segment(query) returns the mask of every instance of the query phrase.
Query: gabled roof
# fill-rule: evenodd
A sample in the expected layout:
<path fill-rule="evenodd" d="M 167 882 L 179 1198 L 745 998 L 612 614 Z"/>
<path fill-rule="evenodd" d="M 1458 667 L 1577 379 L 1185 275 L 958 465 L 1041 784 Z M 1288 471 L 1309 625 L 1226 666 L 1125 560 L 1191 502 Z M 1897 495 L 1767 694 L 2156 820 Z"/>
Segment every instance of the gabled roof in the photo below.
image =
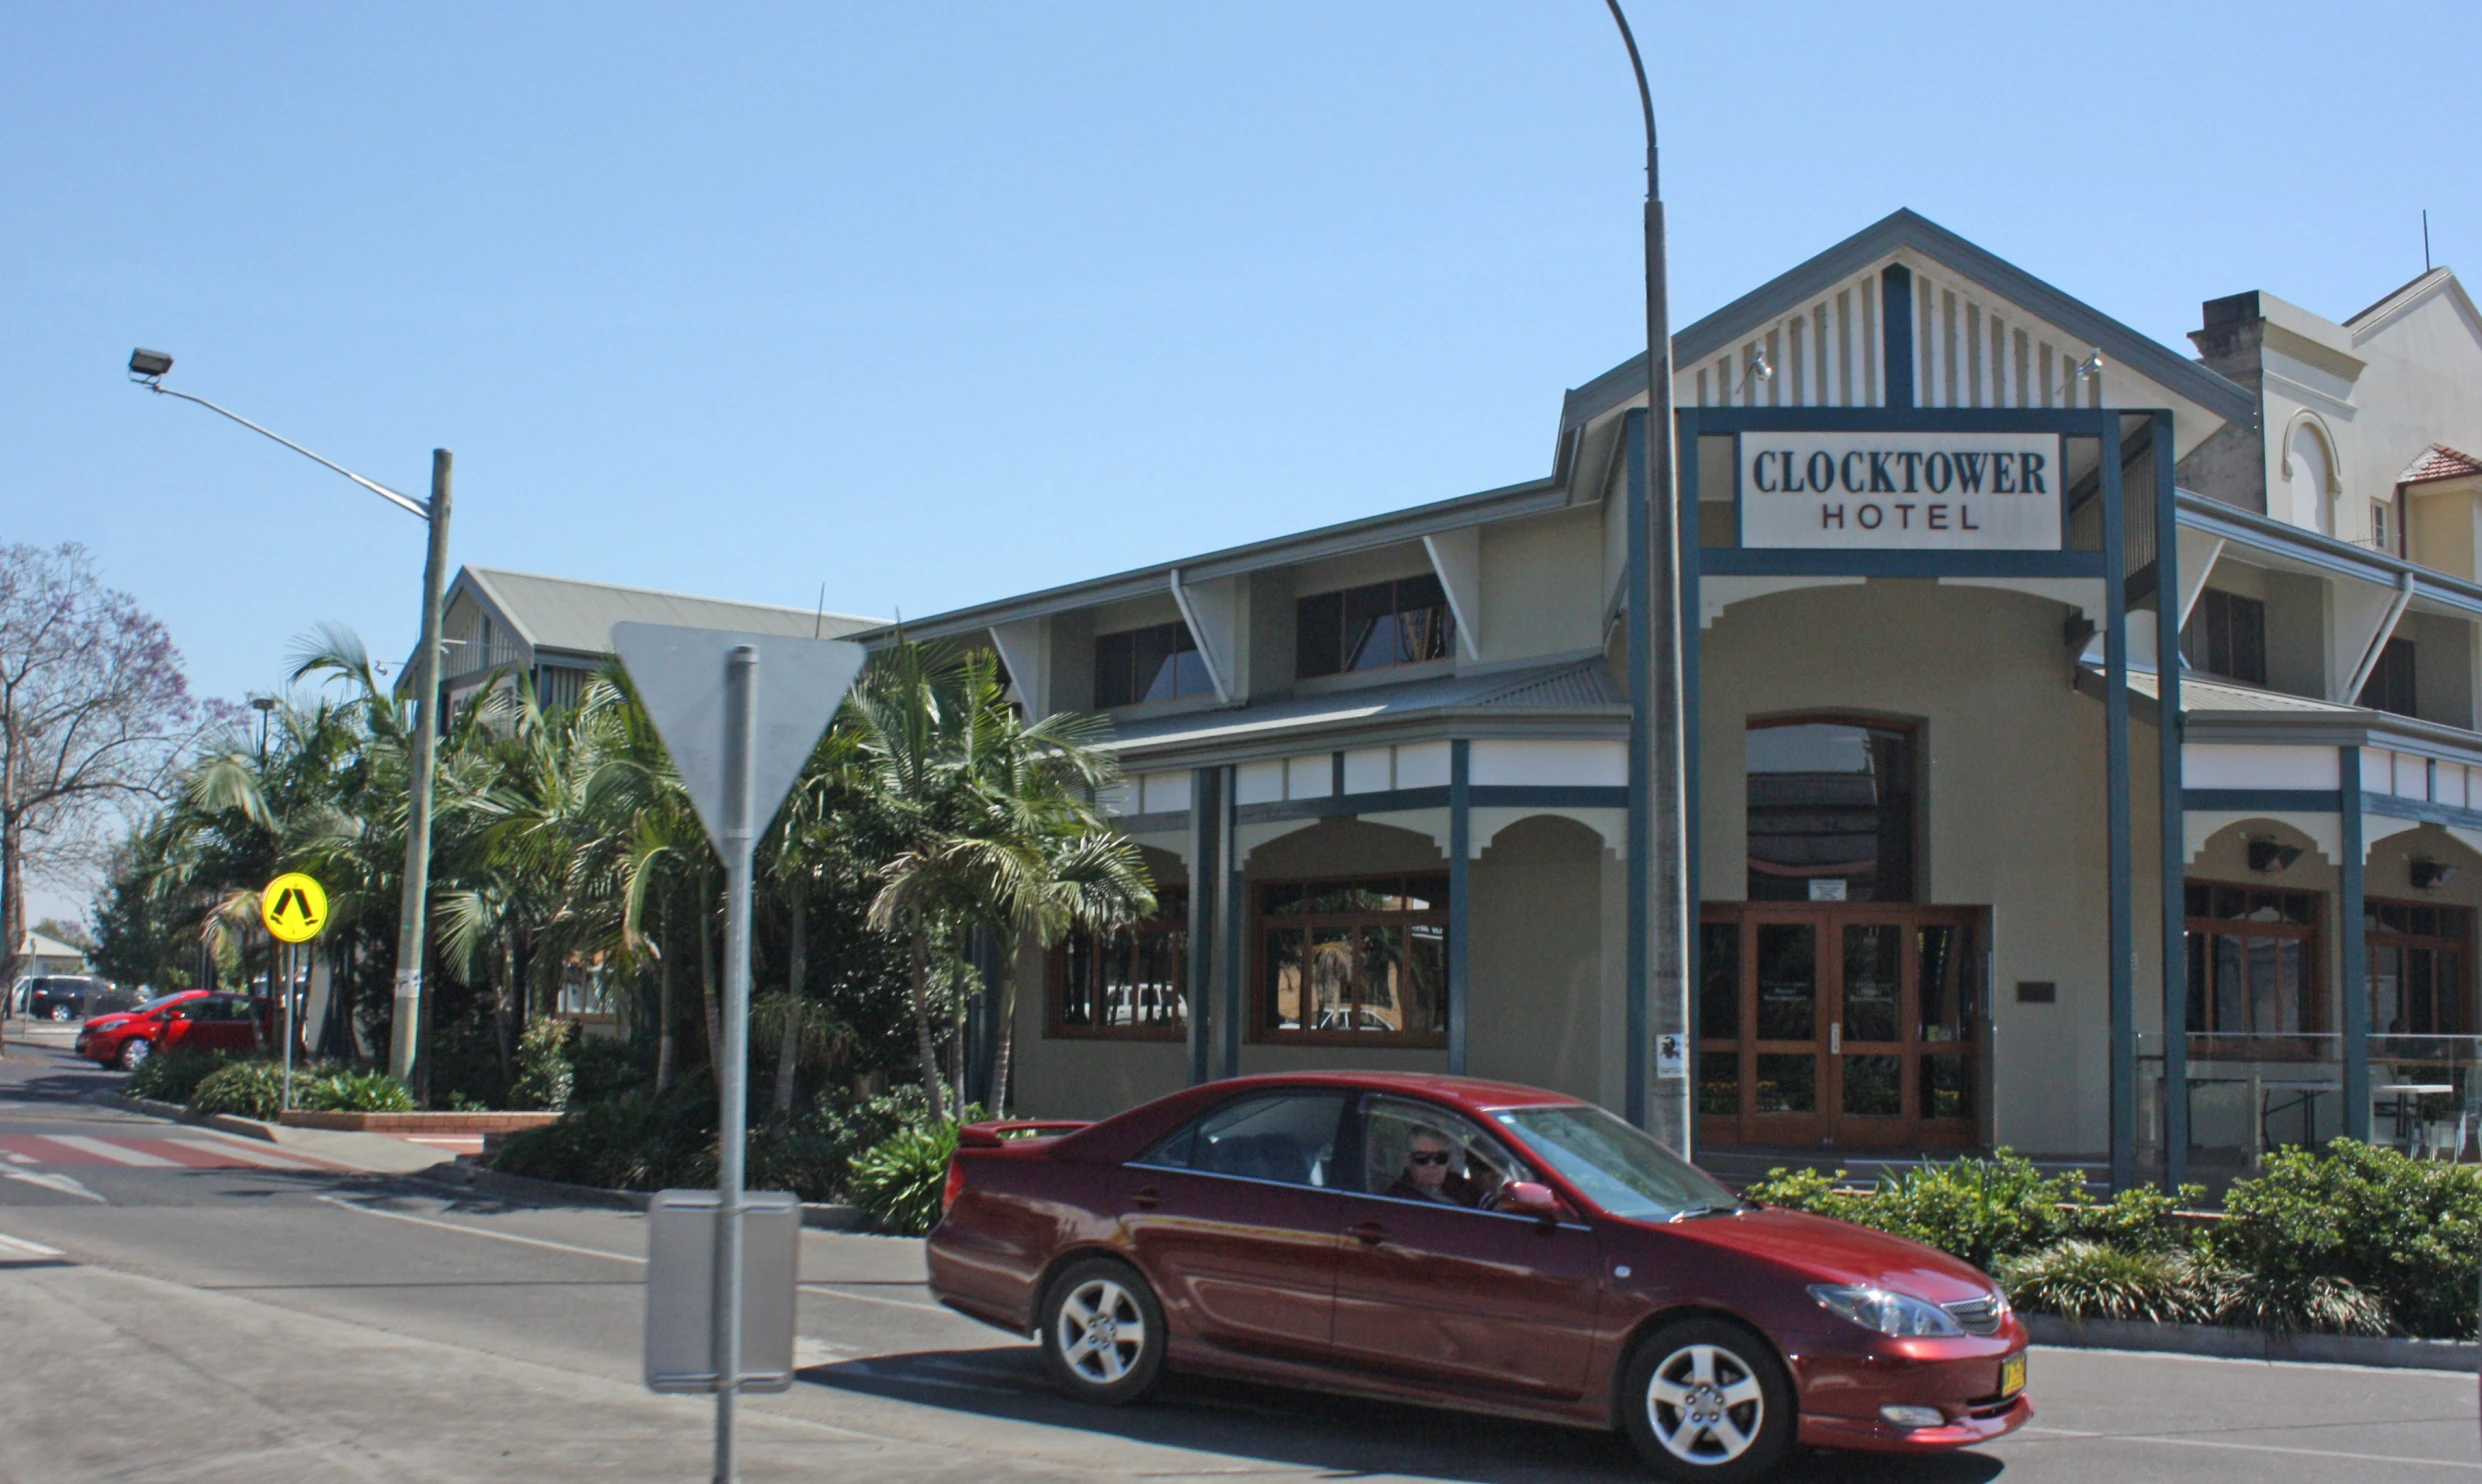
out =
<path fill-rule="evenodd" d="M 2246 423 L 2255 413 L 2255 401 L 2245 389 L 1908 209 L 1901 209 L 1673 334 L 1675 365 L 1687 365 L 1725 350 L 1738 334 L 1788 313 L 1839 282 L 1902 249 L 1942 265 L 2104 353 L 2107 359 L 2155 382 L 2228 420 Z M 1642 352 L 1567 394 L 1562 428 L 1575 427 L 1626 403 L 1644 391 L 1646 357 Z"/>
<path fill-rule="evenodd" d="M 629 621 L 768 634 L 837 637 L 880 626 L 885 620 L 833 612 L 726 600 L 536 574 L 468 566 L 460 571 L 457 586 L 471 589 L 485 601 L 495 617 L 534 650 L 598 656 L 610 653 L 609 636 L 613 624 Z"/>
<path fill-rule="evenodd" d="M 2397 476 L 2396 484 L 2407 485 L 2482 475 L 2482 460 L 2442 444 L 2432 444 Z"/>

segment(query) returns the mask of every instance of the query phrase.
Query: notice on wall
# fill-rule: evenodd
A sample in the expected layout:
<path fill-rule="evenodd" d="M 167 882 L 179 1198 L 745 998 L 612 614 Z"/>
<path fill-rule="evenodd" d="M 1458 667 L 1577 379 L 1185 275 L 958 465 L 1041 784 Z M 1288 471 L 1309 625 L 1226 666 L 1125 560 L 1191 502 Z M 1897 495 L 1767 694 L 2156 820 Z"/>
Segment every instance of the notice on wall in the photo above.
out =
<path fill-rule="evenodd" d="M 1740 516 L 1744 548 L 1991 550 L 2058 550 L 2061 545 L 2062 440 L 2055 434 L 1940 432 L 1752 432 L 1740 437 Z"/>

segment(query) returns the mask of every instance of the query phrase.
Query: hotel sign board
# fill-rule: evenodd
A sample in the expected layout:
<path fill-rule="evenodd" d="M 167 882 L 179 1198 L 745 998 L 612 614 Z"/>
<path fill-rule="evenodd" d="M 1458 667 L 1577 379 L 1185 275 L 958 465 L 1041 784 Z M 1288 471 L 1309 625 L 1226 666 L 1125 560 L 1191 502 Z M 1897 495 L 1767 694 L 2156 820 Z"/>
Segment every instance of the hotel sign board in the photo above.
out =
<path fill-rule="evenodd" d="M 2062 548 L 2062 438 L 2054 432 L 1746 431 L 1739 438 L 1740 546 L 1846 550 L 2058 551 Z"/>

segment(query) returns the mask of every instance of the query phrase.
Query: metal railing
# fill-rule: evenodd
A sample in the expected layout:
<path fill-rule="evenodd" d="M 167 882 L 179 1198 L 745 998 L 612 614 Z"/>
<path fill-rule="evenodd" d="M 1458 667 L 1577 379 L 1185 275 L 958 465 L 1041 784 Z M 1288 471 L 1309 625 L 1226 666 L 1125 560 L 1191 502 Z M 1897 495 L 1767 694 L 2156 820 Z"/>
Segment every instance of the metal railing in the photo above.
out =
<path fill-rule="evenodd" d="M 2289 1145 L 2317 1146 L 2344 1132 L 2342 1035 L 2304 1032 L 2246 1036 L 2188 1035 L 2188 1105 L 2192 1157 L 2231 1153 L 2254 1170 L 2273 1149 Z M 2386 1034 L 2368 1036 L 2371 1139 L 2422 1157 L 2475 1163 L 2482 1155 L 2482 1035 Z M 2139 1146 L 2160 1161 L 2168 1118 L 2161 1033 L 2145 1032 L 2138 1035 L 2137 1059 L 2141 1084 Z"/>

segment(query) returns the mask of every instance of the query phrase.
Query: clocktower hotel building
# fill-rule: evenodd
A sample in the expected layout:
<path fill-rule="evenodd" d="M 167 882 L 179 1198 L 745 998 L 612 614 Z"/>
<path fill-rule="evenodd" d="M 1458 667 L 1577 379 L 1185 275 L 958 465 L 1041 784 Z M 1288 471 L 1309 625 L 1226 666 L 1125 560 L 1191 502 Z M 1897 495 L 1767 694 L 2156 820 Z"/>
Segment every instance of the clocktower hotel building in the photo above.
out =
<path fill-rule="evenodd" d="M 1542 478 L 909 621 L 906 633 L 990 647 L 1028 712 L 1103 712 L 1127 780 L 1105 801 L 1160 883 L 1158 915 L 1127 933 L 1020 948 L 1010 1104 L 1030 1116 L 1092 1117 L 1212 1076 L 1342 1066 L 1465 1073 L 1566 1089 L 1617 1108 L 1693 1088 L 1697 1146 L 1894 1154 L 1999 1146 L 2098 1163 L 2123 1182 L 2344 1132 L 2476 1158 L 2476 922 L 2482 867 L 2482 316 L 2450 270 L 2429 271 L 2339 321 L 2257 291 L 2206 300 L 2189 348 L 2170 349 L 1911 212 L 1897 212 L 1676 333 L 1675 384 L 1695 932 L 1686 1036 L 1658 1004 L 1630 957 L 1628 608 L 1631 495 L 1647 419 L 1642 359 L 1565 393 Z"/>

